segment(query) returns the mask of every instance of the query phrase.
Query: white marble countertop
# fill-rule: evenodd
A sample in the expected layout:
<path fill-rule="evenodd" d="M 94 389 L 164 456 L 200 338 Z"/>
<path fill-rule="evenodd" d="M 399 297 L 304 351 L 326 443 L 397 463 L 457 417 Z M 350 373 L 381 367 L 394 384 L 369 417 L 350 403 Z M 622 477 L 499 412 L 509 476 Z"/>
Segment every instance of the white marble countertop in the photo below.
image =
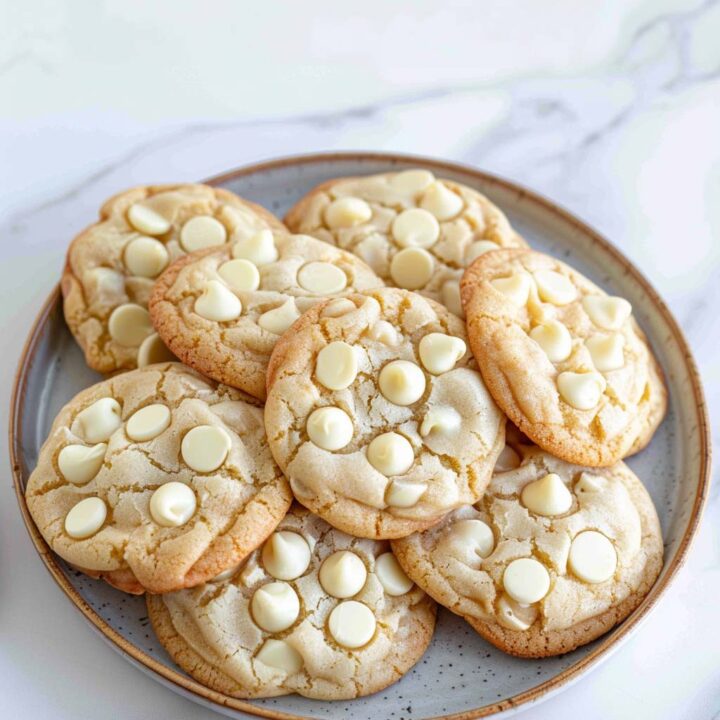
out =
<path fill-rule="evenodd" d="M 95 216 L 99 203 L 109 194 L 136 183 L 200 179 L 255 160 L 319 150 L 371 149 L 417 153 L 458 160 L 518 181 L 558 201 L 604 233 L 638 264 L 667 301 L 689 337 L 701 370 L 716 427 L 720 416 L 720 281 L 720 3 L 673 0 L 585 2 L 433 2 L 293 3 L 189 2 L 27 0 L 0 4 L 0 320 L 2 384 L 0 404 L 7 409 L 13 372 L 28 326 L 60 272 L 67 241 Z M 195 719 L 217 717 L 144 677 L 101 642 L 50 581 L 23 528 L 6 467 L 0 498 L 0 706 L 3 717 L 84 719 L 99 717 Z M 691 555 L 666 596 L 637 633 L 607 662 L 566 691 L 519 716 L 575 720 L 580 707 L 584 720 L 612 718 L 708 719 L 720 717 L 720 637 L 717 599 L 720 594 L 720 492 L 715 482 Z"/>

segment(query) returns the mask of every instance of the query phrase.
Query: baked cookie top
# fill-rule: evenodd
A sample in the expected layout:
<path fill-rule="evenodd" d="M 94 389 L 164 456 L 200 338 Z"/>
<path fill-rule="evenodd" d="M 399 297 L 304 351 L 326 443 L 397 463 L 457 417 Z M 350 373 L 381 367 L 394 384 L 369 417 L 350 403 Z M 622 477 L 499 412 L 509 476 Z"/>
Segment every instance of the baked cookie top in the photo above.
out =
<path fill-rule="evenodd" d="M 506 652 L 521 656 L 540 657 L 565 653 L 596 638 L 631 613 L 651 588 L 662 567 L 663 546 L 657 514 L 645 487 L 624 463 L 600 469 L 571 465 L 535 447 L 526 446 L 507 452 L 502 472 L 496 473 L 484 497 L 475 505 L 458 509 L 429 530 L 392 542 L 394 552 L 406 572 L 439 602 L 464 618 L 484 637 Z"/>
<path fill-rule="evenodd" d="M 171 263 L 185 253 L 247 238 L 264 229 L 282 230 L 285 226 L 264 208 L 244 200 L 229 191 L 198 184 L 139 186 L 112 197 L 100 208 L 100 219 L 77 236 L 70 245 L 61 283 L 64 300 L 64 314 L 71 331 L 82 348 L 89 366 L 103 374 L 173 359 L 154 332 L 146 309 L 155 278 Z"/>
<path fill-rule="evenodd" d="M 490 253 L 476 260 L 465 273 L 461 287 L 470 344 L 489 389 L 497 403 L 517 426 L 538 445 L 564 460 L 595 466 L 609 466 L 646 445 L 665 414 L 667 399 L 661 371 L 640 328 L 631 316 L 631 304 L 621 297 L 611 297 L 569 266 L 547 255 L 524 249 L 510 249 Z"/>
<path fill-rule="evenodd" d="M 192 589 L 147 598 L 149 615 L 157 636 L 176 662 L 198 681 L 222 693 L 243 698 L 266 697 L 295 693 L 318 699 L 348 699 L 376 692 L 399 679 L 418 661 L 432 638 L 436 606 L 401 570 L 386 542 L 356 539 L 337 530 L 295 505 L 270 538 L 232 575 Z"/>
<path fill-rule="evenodd" d="M 287 214 L 284 222 L 292 231 L 306 233 L 350 251 L 360 257 L 389 285 L 416 291 L 442 303 L 456 315 L 463 316 L 459 293 L 459 282 L 465 267 L 477 257 L 491 249 L 524 246 L 525 242 L 511 227 L 502 211 L 476 190 L 449 180 L 436 178 L 429 170 L 415 169 L 369 176 L 334 179 L 320 185 L 299 201 Z"/>
<path fill-rule="evenodd" d="M 128 592 L 166 592 L 198 584 L 241 561 L 268 536 L 287 511 L 292 499 L 288 484 L 269 453 L 260 403 L 249 396 L 206 379 L 178 363 L 166 363 L 124 373 L 83 390 L 59 412 L 26 488 L 26 502 L 36 524 L 51 548 L 71 564 Z"/>
<path fill-rule="evenodd" d="M 360 537 L 385 538 L 400 537 L 433 524 L 449 510 L 479 498 L 490 479 L 494 462 L 504 445 L 504 418 L 486 389 L 466 346 L 463 322 L 438 303 L 406 290 L 384 288 L 322 303 L 304 314 L 276 345 L 269 366 L 265 422 L 271 450 L 290 482 L 295 498 L 336 527 Z"/>
<path fill-rule="evenodd" d="M 209 377 L 241 389 L 261 399 L 266 397 L 265 381 L 268 361 L 278 338 L 304 311 L 325 298 L 383 286 L 382 281 L 357 257 L 311 237 L 265 230 L 232 244 L 197 252 L 180 259 L 164 272 L 157 281 L 150 302 L 151 319 L 161 338 L 180 359 Z"/>

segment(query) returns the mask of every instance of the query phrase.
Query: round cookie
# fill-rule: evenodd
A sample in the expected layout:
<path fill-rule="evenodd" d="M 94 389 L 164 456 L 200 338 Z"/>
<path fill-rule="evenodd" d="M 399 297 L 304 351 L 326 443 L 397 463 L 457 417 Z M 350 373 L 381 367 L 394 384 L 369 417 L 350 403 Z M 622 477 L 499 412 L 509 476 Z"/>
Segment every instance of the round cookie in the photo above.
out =
<path fill-rule="evenodd" d="M 455 314 L 463 316 L 459 292 L 459 282 L 465 267 L 480 255 L 495 248 L 525 246 L 525 242 L 510 226 L 504 214 L 482 194 L 473 189 L 446 179 L 438 179 L 428 170 L 415 169 L 399 172 L 330 180 L 315 188 L 288 212 L 284 222 L 292 231 L 306 233 L 350 251 L 362 258 L 389 285 L 416 291 L 442 303 Z"/>
<path fill-rule="evenodd" d="M 158 638 L 175 661 L 200 682 L 220 692 L 239 698 L 269 697 L 293 693 L 324 700 L 348 699 L 374 693 L 399 679 L 419 660 L 431 640 L 435 621 L 435 603 L 404 575 L 385 542 L 355 539 L 331 527 L 299 506 L 295 505 L 263 547 L 255 551 L 235 574 L 193 589 L 147 598 L 148 613 Z"/>
<path fill-rule="evenodd" d="M 661 372 L 642 332 L 632 317 L 630 304 L 625 299 L 609 296 L 583 276 L 560 261 L 537 252 L 517 249 L 492 252 L 476 260 L 464 275 L 461 286 L 471 347 L 493 398 L 513 422 L 540 447 L 565 460 L 592 466 L 608 466 L 646 446 L 666 412 L 667 396 Z"/>
<path fill-rule="evenodd" d="M 324 303 L 305 313 L 277 344 L 268 368 L 268 397 L 265 409 L 265 422 L 271 449 L 299 501 L 339 529 L 361 537 L 380 538 L 401 537 L 434 524 L 451 509 L 478 499 L 489 481 L 495 460 L 503 448 L 505 419 L 490 396 L 466 346 L 463 322 L 439 304 L 415 293 L 387 287 Z"/>
<path fill-rule="evenodd" d="M 91 368 L 103 373 L 130 369 L 173 359 L 153 330 L 147 310 L 147 304 L 155 278 L 177 258 L 189 252 L 249 237 L 264 229 L 283 230 L 285 226 L 264 208 L 244 200 L 229 191 L 198 184 L 179 184 L 137 187 L 116 195 L 105 202 L 100 210 L 100 219 L 77 236 L 70 245 L 61 282 L 66 322 L 85 354 L 86 361 Z"/>
<path fill-rule="evenodd" d="M 247 395 L 208 380 L 178 363 L 167 363 L 123 373 L 82 391 L 58 413 L 26 488 L 26 501 L 35 523 L 52 549 L 68 562 L 92 576 L 99 577 L 127 592 L 166 592 L 198 584 L 241 561 L 271 533 L 291 505 L 291 492 L 268 448 L 261 404 Z"/>
<path fill-rule="evenodd" d="M 308 236 L 266 231 L 234 244 L 195 253 L 180 259 L 164 272 L 157 281 L 149 305 L 153 323 L 163 341 L 180 359 L 209 377 L 241 389 L 261 399 L 266 397 L 265 381 L 268 361 L 278 338 L 303 312 L 324 298 L 382 286 L 382 281 L 357 257 Z"/>
<path fill-rule="evenodd" d="M 468 621 L 479 634 L 504 651 L 521 657 L 544 657 L 566 653 L 597 638 L 629 615 L 649 592 L 662 567 L 663 545 L 658 518 L 650 497 L 640 481 L 624 463 L 600 469 L 571 465 L 535 447 L 519 446 L 510 449 L 502 472 L 496 473 L 484 497 L 475 505 L 456 510 L 430 530 L 391 543 L 402 568 L 434 599 Z"/>

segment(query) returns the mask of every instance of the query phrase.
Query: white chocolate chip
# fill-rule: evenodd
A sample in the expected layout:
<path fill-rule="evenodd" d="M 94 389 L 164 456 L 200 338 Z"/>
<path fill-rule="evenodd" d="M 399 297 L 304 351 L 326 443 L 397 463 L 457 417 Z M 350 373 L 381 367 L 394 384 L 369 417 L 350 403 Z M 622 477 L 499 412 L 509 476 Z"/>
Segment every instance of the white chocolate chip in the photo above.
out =
<path fill-rule="evenodd" d="M 490 281 L 492 287 L 509 299 L 513 304 L 519 307 L 523 307 L 527 302 L 529 297 L 532 281 L 529 275 L 524 272 L 520 272 L 504 278 L 498 278 Z"/>
<path fill-rule="evenodd" d="M 527 484 L 522 490 L 521 499 L 523 505 L 535 514 L 547 517 L 552 517 L 566 513 L 572 507 L 572 495 L 560 477 L 554 473 L 549 473 L 541 478 Z"/>
<path fill-rule="evenodd" d="M 89 299 L 96 299 L 104 304 L 114 303 L 116 296 L 125 296 L 125 285 L 126 279 L 124 275 L 118 271 L 103 267 L 94 267 L 83 272 L 81 280 Z"/>
<path fill-rule="evenodd" d="M 194 306 L 195 313 L 208 320 L 219 322 L 231 321 L 239 317 L 242 311 L 242 304 L 239 298 L 221 282 L 216 280 L 209 280 L 203 292 L 196 300 Z"/>
<path fill-rule="evenodd" d="M 325 210 L 325 221 L 329 228 L 333 229 L 337 229 L 353 227 L 366 222 L 372 217 L 372 210 L 368 203 L 359 198 L 351 197 L 344 197 L 335 200 L 329 204 Z"/>
<path fill-rule="evenodd" d="M 205 215 L 194 217 L 187 221 L 183 226 L 180 233 L 180 244 L 186 252 L 193 252 L 198 250 L 221 245 L 225 243 L 227 239 L 227 231 L 224 225 L 213 217 Z"/>
<path fill-rule="evenodd" d="M 298 597 L 295 591 L 288 583 L 275 581 L 265 585 L 256 590 L 251 601 L 251 611 L 254 622 L 263 630 L 273 633 L 282 631 L 288 628 L 297 620 L 300 610 L 300 605 Z"/>
<path fill-rule="evenodd" d="M 397 330 L 386 320 L 379 320 L 368 330 L 368 336 L 372 339 L 391 347 L 397 345 L 399 338 Z"/>
<path fill-rule="evenodd" d="M 429 212 L 420 208 L 410 208 L 400 213 L 392 223 L 392 234 L 396 242 L 402 247 L 414 247 L 429 248 L 439 239 L 440 229 L 437 219 Z"/>
<path fill-rule="evenodd" d="M 494 468 L 493 473 L 498 473 L 507 472 L 515 469 L 519 467 L 521 463 L 521 459 L 517 452 L 509 445 L 505 445 L 497 459 Z"/>
<path fill-rule="evenodd" d="M 130 274 L 136 276 L 148 278 L 155 278 L 167 266 L 169 259 L 168 251 L 162 243 L 155 239 L 144 236 L 133 238 L 124 249 L 124 263 Z"/>
<path fill-rule="evenodd" d="M 560 362 L 566 360 L 570 355 L 572 351 L 572 338 L 566 326 L 562 323 L 556 320 L 551 320 L 535 327 L 529 333 L 529 337 L 537 343 L 545 353 L 551 362 Z"/>
<path fill-rule="evenodd" d="M 604 477 L 592 475 L 587 473 L 583 473 L 575 486 L 575 492 L 583 494 L 599 492 L 603 491 L 607 486 L 607 482 Z"/>
<path fill-rule="evenodd" d="M 394 360 L 385 365 L 379 374 L 378 385 L 383 396 L 392 403 L 403 406 L 411 405 L 421 398 L 425 392 L 426 382 L 425 376 L 419 366 L 412 362 L 403 360 Z"/>
<path fill-rule="evenodd" d="M 225 461 L 232 445 L 232 441 L 228 433 L 222 427 L 203 425 L 191 429 L 184 437 L 181 444 L 181 454 L 186 464 L 195 471 L 207 473 L 218 469 Z"/>
<path fill-rule="evenodd" d="M 263 329 L 277 335 L 281 335 L 301 316 L 293 298 L 290 298 L 278 307 L 264 312 L 258 319 L 258 325 Z"/>
<path fill-rule="evenodd" d="M 456 537 L 462 540 L 463 543 L 472 548 L 477 555 L 483 559 L 487 558 L 493 551 L 495 546 L 495 539 L 492 529 L 483 521 L 479 519 L 466 519 L 457 521 L 451 525 L 450 532 Z"/>
<path fill-rule="evenodd" d="M 266 229 L 258 232 L 251 236 L 239 240 L 233 245 L 232 252 L 233 258 L 239 258 L 248 260 L 257 266 L 262 266 L 276 261 L 279 255 L 275 244 L 273 235 L 271 231 Z"/>
<path fill-rule="evenodd" d="M 377 232 L 373 232 L 362 236 L 362 238 L 354 247 L 353 253 L 359 257 L 377 273 L 382 274 L 386 273 L 389 260 L 389 249 L 388 238 L 384 235 Z"/>
<path fill-rule="evenodd" d="M 607 581 L 614 575 L 617 565 L 617 554 L 613 544 L 606 536 L 596 530 L 587 530 L 576 535 L 571 544 L 568 559 L 568 565 L 575 576 L 586 583 L 595 584 Z"/>
<path fill-rule="evenodd" d="M 264 568 L 273 578 L 280 580 L 293 580 L 301 576 L 308 568 L 311 558 L 311 552 L 307 542 L 299 533 L 288 531 L 279 531 L 273 533 L 263 546 L 261 557 Z"/>
<path fill-rule="evenodd" d="M 421 436 L 425 437 L 435 432 L 448 436 L 455 434 L 460 428 L 462 420 L 460 415 L 453 407 L 431 407 L 427 412 L 424 417 L 419 431 Z"/>
<path fill-rule="evenodd" d="M 124 347 L 139 347 L 145 338 L 154 332 L 147 309 L 133 303 L 127 303 L 116 307 L 111 314 L 108 321 L 108 331 L 113 340 Z"/>
<path fill-rule="evenodd" d="M 340 268 L 328 262 L 320 262 L 316 261 L 305 264 L 298 272 L 297 277 L 298 284 L 304 289 L 314 294 L 321 295 L 331 295 L 342 291 L 347 285 L 347 277 L 344 271 Z"/>
<path fill-rule="evenodd" d="M 128 220 L 133 227 L 138 231 L 152 236 L 162 235 L 170 229 L 171 225 L 170 221 L 152 209 L 140 203 L 135 203 L 129 209 L 127 215 Z"/>
<path fill-rule="evenodd" d="M 625 363 L 624 356 L 625 337 L 619 333 L 603 336 L 599 335 L 586 339 L 585 344 L 591 356 L 594 365 L 597 370 L 601 372 L 607 372 L 619 369 L 623 367 Z"/>
<path fill-rule="evenodd" d="M 500 247 L 497 243 L 487 240 L 479 240 L 471 243 L 465 251 L 465 265 L 468 266 L 479 257 L 490 251 L 499 249 Z"/>
<path fill-rule="evenodd" d="M 178 527 L 186 524 L 195 513 L 197 502 L 195 494 L 189 486 L 177 481 L 169 481 L 160 486 L 151 496 L 149 506 L 151 516 L 158 525 L 165 527 Z"/>
<path fill-rule="evenodd" d="M 91 447 L 75 444 L 65 446 L 58 455 L 58 467 L 64 479 L 76 485 L 84 485 L 94 478 L 102 467 L 107 449 L 107 443 L 98 443 Z"/>
<path fill-rule="evenodd" d="M 577 290 L 569 278 L 553 270 L 541 270 L 534 273 L 534 279 L 538 290 L 538 294 L 541 300 L 556 305 L 566 305 L 576 299 L 577 295 Z"/>
<path fill-rule="evenodd" d="M 544 565 L 532 558 L 521 558 L 513 561 L 506 567 L 503 576 L 503 586 L 510 597 L 520 604 L 527 605 L 537 602 L 546 596 L 550 588 L 550 576 Z"/>
<path fill-rule="evenodd" d="M 427 489 L 427 484 L 392 480 L 388 486 L 385 495 L 385 501 L 388 506 L 392 507 L 407 508 L 415 506 L 423 496 Z"/>
<path fill-rule="evenodd" d="M 386 552 L 376 558 L 374 572 L 387 595 L 394 597 L 402 596 L 411 590 L 414 584 L 408 577 L 403 570 L 392 552 Z"/>
<path fill-rule="evenodd" d="M 126 424 L 126 433 L 130 439 L 138 442 L 142 442 L 150 440 L 158 436 L 170 425 L 171 419 L 171 413 L 169 408 L 162 404 L 152 404 L 135 412 L 128 420 Z"/>
<path fill-rule="evenodd" d="M 340 390 L 346 388 L 352 384 L 356 378 L 358 369 L 356 356 L 352 346 L 342 341 L 333 341 L 318 352 L 315 369 L 315 377 L 325 387 L 331 390 Z"/>
<path fill-rule="evenodd" d="M 431 278 L 434 270 L 434 259 L 425 249 L 412 247 L 401 250 L 395 254 L 391 262 L 390 273 L 393 281 L 398 287 L 411 290 L 415 290 L 421 288 L 427 284 Z"/>
<path fill-rule="evenodd" d="M 435 180 L 434 176 L 430 171 L 419 169 L 412 169 L 397 173 L 390 180 L 390 184 L 395 191 L 406 195 L 413 196 L 426 188 Z"/>
<path fill-rule="evenodd" d="M 101 498 L 95 497 L 88 497 L 77 503 L 68 513 L 65 519 L 64 526 L 66 532 L 72 539 L 86 539 L 97 533 L 105 522 L 107 515 L 107 508 L 105 503 Z"/>
<path fill-rule="evenodd" d="M 157 333 L 153 333 L 144 339 L 139 349 L 137 361 L 138 367 L 143 368 L 150 364 L 177 360 L 168 348 L 164 344 Z"/>
<path fill-rule="evenodd" d="M 352 439 L 354 432 L 353 422 L 347 414 L 342 409 L 335 407 L 322 407 L 313 411 L 308 418 L 306 428 L 309 438 L 316 446 L 329 451 L 337 451 L 346 446 Z"/>
<path fill-rule="evenodd" d="M 561 398 L 573 407 L 579 410 L 590 410 L 597 405 L 606 388 L 606 382 L 602 375 L 596 372 L 588 372 L 578 373 L 566 371 L 561 373 L 557 378 L 557 385 Z"/>
<path fill-rule="evenodd" d="M 233 259 L 222 264 L 218 269 L 218 274 L 228 285 L 233 290 L 237 292 L 247 292 L 257 290 L 260 284 L 260 274 L 257 267 L 250 261 L 245 259 Z"/>
<path fill-rule="evenodd" d="M 632 312 L 632 307 L 630 303 L 623 298 L 618 297 L 595 295 L 590 295 L 583 299 L 582 304 L 590 319 L 596 326 L 606 330 L 619 330 L 628 319 Z"/>
<path fill-rule="evenodd" d="M 211 582 L 223 582 L 231 578 L 235 575 L 239 568 L 239 566 L 235 566 L 220 573 L 212 578 Z"/>
<path fill-rule="evenodd" d="M 97 443 L 107 441 L 110 437 L 122 424 L 120 404 L 113 398 L 106 397 L 99 399 L 83 410 L 76 416 L 71 428 L 72 433 L 82 438 L 89 443 Z"/>
<path fill-rule="evenodd" d="M 460 338 L 442 333 L 435 332 L 425 335 L 419 342 L 419 356 L 424 367 L 431 373 L 437 375 L 450 371 L 465 353 L 467 348 L 465 342 Z"/>
<path fill-rule="evenodd" d="M 466 317 L 463 309 L 459 282 L 455 280 L 447 280 L 443 285 L 441 290 L 442 302 L 447 308 L 451 312 L 461 318 Z"/>
<path fill-rule="evenodd" d="M 303 666 L 303 658 L 299 652 L 285 641 L 269 638 L 265 642 L 256 656 L 255 659 L 265 665 L 274 669 L 280 670 L 289 675 L 295 674 L 301 670 Z"/>
<path fill-rule="evenodd" d="M 319 581 L 324 590 L 332 597 L 343 599 L 354 596 L 364 587 L 367 576 L 367 570 L 361 559 L 353 552 L 342 550 L 334 553 L 325 559 L 320 568 L 319 575 Z"/>
<path fill-rule="evenodd" d="M 333 300 L 327 303 L 323 308 L 321 314 L 322 317 L 337 318 L 355 310 L 356 308 L 355 304 L 350 300 L 346 298 L 338 298 L 340 299 Z"/>
<path fill-rule="evenodd" d="M 537 619 L 538 615 L 538 610 L 536 606 L 524 606 L 518 603 L 506 594 L 502 594 L 498 601 L 498 619 L 502 625 L 512 630 L 525 631 L 529 629 Z"/>
<path fill-rule="evenodd" d="M 438 221 L 446 221 L 451 219 L 460 213 L 464 206 L 463 199 L 449 189 L 441 181 L 436 181 L 429 186 L 424 192 L 420 201 L 420 207 L 430 212 Z"/>
<path fill-rule="evenodd" d="M 375 634 L 376 622 L 373 612 L 365 605 L 357 601 L 349 600 L 338 604 L 331 613 L 328 622 L 328 628 L 331 635 L 338 644 L 346 648 L 357 649 L 367 644 Z"/>
<path fill-rule="evenodd" d="M 414 462 L 414 452 L 411 444 L 405 437 L 394 432 L 387 432 L 378 436 L 371 441 L 367 448 L 367 459 L 373 467 L 385 476 L 400 475 L 408 471 Z"/>

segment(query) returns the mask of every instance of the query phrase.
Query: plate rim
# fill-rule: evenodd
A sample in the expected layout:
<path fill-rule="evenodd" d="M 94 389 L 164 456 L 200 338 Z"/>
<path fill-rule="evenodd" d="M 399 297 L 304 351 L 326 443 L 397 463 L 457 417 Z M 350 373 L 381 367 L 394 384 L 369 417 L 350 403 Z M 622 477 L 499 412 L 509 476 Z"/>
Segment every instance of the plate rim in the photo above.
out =
<path fill-rule="evenodd" d="M 633 613 L 607 634 L 591 652 L 555 676 L 521 693 L 480 707 L 435 717 L 427 720 L 475 720 L 518 708 L 540 700 L 567 686 L 597 665 L 622 643 L 654 607 L 673 582 L 685 561 L 700 524 L 710 485 L 712 448 L 708 412 L 699 371 L 684 333 L 670 310 L 644 274 L 611 242 L 575 215 L 548 198 L 515 182 L 461 163 L 412 154 L 352 151 L 340 152 L 320 152 L 287 156 L 253 163 L 214 176 L 202 182 L 215 186 L 246 176 L 282 168 L 326 162 L 378 162 L 414 164 L 441 172 L 465 173 L 486 184 L 495 185 L 539 206 L 545 211 L 558 217 L 607 252 L 640 286 L 668 326 L 683 358 L 693 394 L 700 448 L 699 479 L 690 517 L 674 557 L 661 577 Z M 20 355 L 13 382 L 8 428 L 10 461 L 15 492 L 26 529 L 46 568 L 66 596 L 104 638 L 121 653 L 146 670 L 157 674 L 183 694 L 189 693 L 204 702 L 274 720 L 295 720 L 306 717 L 260 706 L 216 692 L 144 652 L 112 628 L 82 597 L 65 576 L 56 557 L 33 522 L 25 501 L 21 473 L 22 424 L 28 373 L 39 338 L 52 312 L 62 299 L 59 282 L 46 299 L 34 320 Z"/>

